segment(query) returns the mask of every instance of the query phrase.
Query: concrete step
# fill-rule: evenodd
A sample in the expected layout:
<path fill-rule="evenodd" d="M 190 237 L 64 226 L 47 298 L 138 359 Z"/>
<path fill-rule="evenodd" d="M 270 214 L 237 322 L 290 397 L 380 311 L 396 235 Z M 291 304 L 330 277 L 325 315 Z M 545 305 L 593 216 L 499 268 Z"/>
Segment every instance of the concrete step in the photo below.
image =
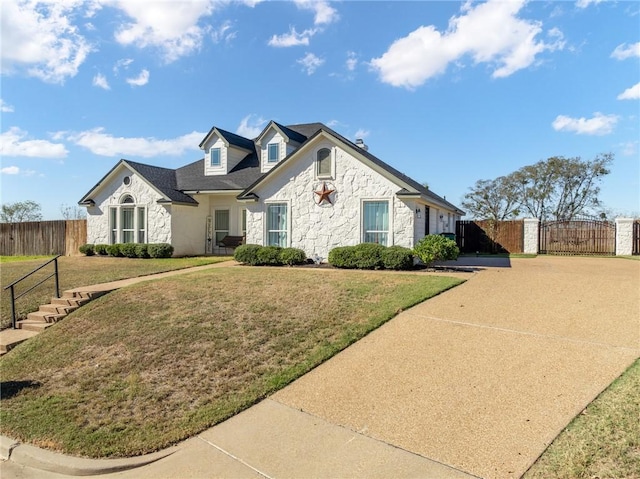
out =
<path fill-rule="evenodd" d="M 41 332 L 50 327 L 56 323 L 48 323 L 40 321 L 27 319 L 25 320 L 18 321 L 16 325 L 19 329 L 28 331 L 32 331 L 37 333 Z"/>
<path fill-rule="evenodd" d="M 76 309 L 80 306 L 57 305 L 53 304 L 49 304 L 47 305 L 41 305 L 39 308 L 40 311 L 45 312 L 57 314 L 68 314 Z"/>
<path fill-rule="evenodd" d="M 69 290 L 62 293 L 62 298 L 71 299 L 87 299 L 92 300 L 97 298 L 105 294 L 110 291 L 79 291 Z"/>
<path fill-rule="evenodd" d="M 0 335 L 0 356 L 5 354 L 19 344 L 34 336 L 38 334 L 37 332 L 27 330 L 15 329 L 8 329 L 2 331 Z"/>
<path fill-rule="evenodd" d="M 65 317 L 67 315 L 64 313 L 57 313 L 42 311 L 38 311 L 27 314 L 27 320 L 35 322 L 50 323 L 54 323 Z"/>
<path fill-rule="evenodd" d="M 92 300 L 89 298 L 67 298 L 64 297 L 60 298 L 51 298 L 51 304 L 53 305 L 70 306 L 79 307 L 87 303 Z"/>

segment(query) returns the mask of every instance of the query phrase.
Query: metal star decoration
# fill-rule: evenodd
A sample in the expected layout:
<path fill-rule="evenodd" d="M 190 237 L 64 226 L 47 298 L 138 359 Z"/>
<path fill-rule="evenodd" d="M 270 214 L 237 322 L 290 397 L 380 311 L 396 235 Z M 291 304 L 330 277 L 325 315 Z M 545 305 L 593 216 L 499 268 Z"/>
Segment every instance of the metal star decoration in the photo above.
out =
<path fill-rule="evenodd" d="M 331 200 L 330 195 L 336 191 L 327 187 L 326 182 L 323 182 L 322 187 L 322 189 L 318 191 L 314 191 L 315 194 L 318 195 L 318 203 L 319 205 L 326 201 L 330 204 L 333 204 Z"/>

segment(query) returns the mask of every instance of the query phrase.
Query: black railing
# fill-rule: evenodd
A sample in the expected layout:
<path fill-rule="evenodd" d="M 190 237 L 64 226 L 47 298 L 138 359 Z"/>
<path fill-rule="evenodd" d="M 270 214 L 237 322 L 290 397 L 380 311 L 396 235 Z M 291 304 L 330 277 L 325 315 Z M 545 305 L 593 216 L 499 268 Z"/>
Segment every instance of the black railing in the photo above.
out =
<path fill-rule="evenodd" d="M 57 256 L 10 284 L 3 289 L 5 290 L 10 289 L 11 302 L 12 328 L 16 330 L 16 322 L 15 301 L 49 279 L 55 276 L 55 294 L 58 299 L 60 296 L 59 287 L 58 258 L 63 255 L 57 255 Z M 17 296 L 15 294 L 15 286 L 19 283 L 46 266 L 53 262 L 54 264 L 54 273 L 46 277 L 30 288 Z"/>

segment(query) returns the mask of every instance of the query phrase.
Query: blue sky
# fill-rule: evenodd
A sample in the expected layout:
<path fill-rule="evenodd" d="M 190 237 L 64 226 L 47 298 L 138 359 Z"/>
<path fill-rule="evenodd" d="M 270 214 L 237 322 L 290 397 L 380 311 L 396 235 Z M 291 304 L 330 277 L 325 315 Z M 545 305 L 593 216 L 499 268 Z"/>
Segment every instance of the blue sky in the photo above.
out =
<path fill-rule="evenodd" d="M 1 50 L 0 135 L 2 204 L 31 199 L 40 203 L 45 220 L 61 218 L 61 205 L 74 205 L 121 157 L 172 169 L 202 158 L 198 144 L 213 125 L 253 138 L 271 119 L 284 124 L 321 121 L 350 139 L 363 138 L 373 154 L 459 205 L 464 194 L 478 179 L 491 179 L 552 156 L 592 158 L 607 151 L 616 155 L 611 174 L 603 181 L 601 197 L 606 207 L 621 214 L 640 213 L 640 3 L 589 0 L 544 2 L 502 1 L 475 2 L 317 1 L 248 1 L 2 0 Z"/>

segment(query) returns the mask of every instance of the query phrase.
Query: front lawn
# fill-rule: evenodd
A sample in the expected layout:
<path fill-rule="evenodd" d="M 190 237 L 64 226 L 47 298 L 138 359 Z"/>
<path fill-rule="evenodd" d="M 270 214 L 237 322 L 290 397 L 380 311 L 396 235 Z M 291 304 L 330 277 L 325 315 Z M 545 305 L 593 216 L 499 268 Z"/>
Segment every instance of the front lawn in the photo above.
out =
<path fill-rule="evenodd" d="M 68 289 L 123 279 L 229 260 L 231 257 L 205 257 L 154 259 L 138 259 L 92 256 L 63 256 L 58 259 L 60 286 L 60 293 Z M 9 291 L 4 291 L 4 287 L 52 259 L 54 257 L 21 257 L 1 256 L 0 261 L 0 285 L 1 289 L 0 312 L 0 330 L 11 326 L 10 299 Z M 30 312 L 37 310 L 40 305 L 47 304 L 55 294 L 55 283 L 53 277 L 16 301 L 16 312 L 18 319 L 24 318 Z M 17 296 L 54 272 L 53 262 L 15 287 Z"/>
<path fill-rule="evenodd" d="M 462 282 L 458 279 L 420 274 L 313 269 L 233 267 L 194 273 L 140 284 L 111 293 L 95 300 L 0 359 L 2 370 L 2 406 L 0 410 L 0 430 L 6 436 L 72 454 L 97 457 L 136 455 L 154 451 L 191 436 L 243 410 L 297 378 L 396 315 L 401 311 Z"/>

